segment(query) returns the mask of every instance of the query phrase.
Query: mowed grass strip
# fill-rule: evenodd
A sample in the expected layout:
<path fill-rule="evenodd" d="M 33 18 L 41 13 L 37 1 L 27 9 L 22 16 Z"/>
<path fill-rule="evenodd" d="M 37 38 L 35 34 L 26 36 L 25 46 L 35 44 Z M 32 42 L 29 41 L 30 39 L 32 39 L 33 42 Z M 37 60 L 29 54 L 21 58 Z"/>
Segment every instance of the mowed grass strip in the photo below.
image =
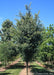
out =
<path fill-rule="evenodd" d="M 0 75 L 19 75 L 19 71 L 20 73 L 21 69 L 13 69 L 15 70 L 11 69 L 9 70 L 4 71 L 6 72 L 1 72 Z"/>

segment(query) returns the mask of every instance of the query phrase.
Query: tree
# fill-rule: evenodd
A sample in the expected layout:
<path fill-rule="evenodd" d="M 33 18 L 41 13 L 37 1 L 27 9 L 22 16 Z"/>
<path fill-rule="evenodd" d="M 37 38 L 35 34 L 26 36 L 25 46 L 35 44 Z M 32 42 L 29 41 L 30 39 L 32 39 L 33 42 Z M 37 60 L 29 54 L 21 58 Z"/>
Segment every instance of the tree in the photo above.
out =
<path fill-rule="evenodd" d="M 42 60 L 46 61 L 50 61 L 49 62 L 53 60 L 54 60 L 54 26 L 53 25 L 49 25 L 49 26 L 44 34 L 46 36 L 42 36 L 45 38 L 42 43 L 40 47 L 41 51 L 41 54 L 40 52 Z"/>
<path fill-rule="evenodd" d="M 28 75 L 28 62 L 29 62 L 33 59 L 34 55 L 37 51 L 38 50 L 38 46 L 40 43 L 42 39 L 41 36 L 42 38 L 41 34 L 43 29 L 43 27 L 39 19 L 38 14 L 35 14 L 35 15 L 34 19 L 31 13 L 30 4 L 28 7 L 26 4 L 26 9 L 27 11 L 25 15 L 24 16 L 21 12 L 20 14 L 19 12 L 20 20 L 17 19 L 16 33 L 15 36 L 18 36 L 16 38 L 16 42 L 18 46 L 19 51 L 24 61 L 26 62 L 27 74 Z"/>
<path fill-rule="evenodd" d="M 0 48 L 1 46 L 0 50 L 2 54 L 1 60 L 2 59 L 4 62 L 3 58 L 6 60 L 4 61 L 8 61 L 13 59 L 13 56 L 16 56 L 17 52 L 16 51 L 16 45 L 13 39 L 12 32 L 13 28 L 14 30 L 13 23 L 13 22 L 9 20 L 5 20 L 2 24 L 2 28 L 0 32 L 1 39 Z M 6 58 L 8 59 L 5 59 Z"/>
<path fill-rule="evenodd" d="M 4 41 L 10 41 L 11 39 L 11 34 L 10 36 L 11 30 L 12 25 L 13 27 L 13 22 L 7 19 L 8 20 L 5 20 L 2 24 L 1 36 L 1 40 Z"/>

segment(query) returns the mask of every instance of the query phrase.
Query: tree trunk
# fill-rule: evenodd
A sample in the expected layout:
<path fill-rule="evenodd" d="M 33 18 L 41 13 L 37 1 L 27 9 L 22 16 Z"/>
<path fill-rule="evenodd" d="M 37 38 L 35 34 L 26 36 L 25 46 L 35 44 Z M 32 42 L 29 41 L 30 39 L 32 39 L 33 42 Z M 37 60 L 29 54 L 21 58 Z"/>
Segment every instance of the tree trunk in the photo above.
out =
<path fill-rule="evenodd" d="M 5 57 L 4 61 L 5 69 L 7 65 L 7 61 Z"/>
<path fill-rule="evenodd" d="M 49 65 L 50 63 L 50 57 L 49 59 Z"/>
<path fill-rule="evenodd" d="M 6 69 L 6 60 L 4 61 L 5 67 Z"/>
<path fill-rule="evenodd" d="M 26 62 L 26 74 L 28 75 L 28 62 Z"/>

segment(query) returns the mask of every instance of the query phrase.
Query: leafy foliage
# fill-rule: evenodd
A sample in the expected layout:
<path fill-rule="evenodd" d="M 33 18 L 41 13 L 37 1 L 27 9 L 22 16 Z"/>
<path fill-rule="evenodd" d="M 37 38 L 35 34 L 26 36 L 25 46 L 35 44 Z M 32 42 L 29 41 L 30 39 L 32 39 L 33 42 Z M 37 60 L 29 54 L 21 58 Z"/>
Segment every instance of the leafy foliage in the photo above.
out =
<path fill-rule="evenodd" d="M 25 15 L 22 15 L 22 13 L 20 13 L 20 18 L 22 19 L 18 20 L 17 21 L 17 29 L 16 27 L 17 33 L 17 42 L 19 50 L 19 51 L 21 54 L 24 60 L 24 61 L 28 62 L 31 61 L 31 60 L 36 52 L 37 50 L 38 44 L 40 43 L 41 39 L 41 33 L 43 28 L 41 23 L 40 22 L 39 17 L 38 19 L 38 14 L 35 14 L 35 15 L 34 19 L 31 13 L 30 7 L 26 6 L 26 9 L 27 11 Z"/>
<path fill-rule="evenodd" d="M 46 36 L 42 36 L 45 38 L 42 44 L 41 45 L 40 50 L 41 48 L 41 54 L 40 52 L 42 59 L 42 60 L 47 61 L 54 60 L 54 26 L 52 25 L 50 25 L 47 29 L 44 35 Z"/>
<path fill-rule="evenodd" d="M 0 50 L 1 58 L 0 58 L 3 62 L 5 59 L 5 62 L 11 60 L 13 60 L 13 57 L 16 56 L 17 52 L 16 51 L 16 45 L 13 40 L 12 32 L 14 28 L 13 25 L 13 23 L 9 20 L 5 20 L 2 25 L 1 34 L 0 32 L 1 39 L 0 46 Z"/>

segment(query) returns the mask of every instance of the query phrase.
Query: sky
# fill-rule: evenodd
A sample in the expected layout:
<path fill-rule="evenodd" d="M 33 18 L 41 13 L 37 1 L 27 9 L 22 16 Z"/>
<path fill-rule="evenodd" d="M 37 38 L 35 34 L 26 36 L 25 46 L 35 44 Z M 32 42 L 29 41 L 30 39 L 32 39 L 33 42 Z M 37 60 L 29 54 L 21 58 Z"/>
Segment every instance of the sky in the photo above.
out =
<path fill-rule="evenodd" d="M 25 6 L 26 4 L 29 5 L 31 1 L 31 9 L 32 7 L 31 11 L 34 16 L 35 13 L 39 13 L 37 12 L 40 11 L 39 16 L 40 19 L 44 26 L 47 27 L 50 25 L 48 24 L 54 24 L 54 0 L 0 0 L 0 29 L 1 29 L 3 21 L 7 20 L 5 19 L 11 19 L 9 20 L 13 21 L 14 24 L 16 24 L 15 18 L 17 18 L 16 14 L 17 15 L 18 15 L 20 10 L 22 13 L 25 13 Z"/>

